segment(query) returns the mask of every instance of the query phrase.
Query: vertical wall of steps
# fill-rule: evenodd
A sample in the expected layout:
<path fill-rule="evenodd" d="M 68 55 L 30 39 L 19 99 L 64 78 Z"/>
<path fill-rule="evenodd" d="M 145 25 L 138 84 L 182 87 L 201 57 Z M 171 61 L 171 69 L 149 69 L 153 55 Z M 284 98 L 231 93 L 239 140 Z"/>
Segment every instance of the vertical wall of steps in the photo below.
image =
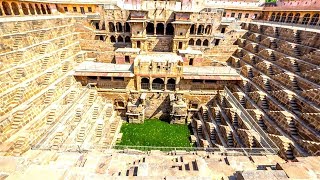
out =
<path fill-rule="evenodd" d="M 239 86 L 232 89 L 233 93 L 239 97 L 239 101 L 243 96 L 249 104 L 248 108 L 254 107 L 251 113 L 260 125 L 270 136 L 277 144 L 281 149 L 281 155 L 288 159 L 292 159 L 297 156 L 312 155 L 319 155 L 320 141 L 320 121 L 320 102 L 319 65 L 320 43 L 312 40 L 320 36 L 319 32 L 315 32 L 311 30 L 300 30 L 281 27 L 276 27 L 273 25 L 262 25 L 254 23 L 243 24 L 243 28 L 248 32 L 242 38 L 237 41 L 239 48 L 229 60 L 229 63 L 236 68 L 241 68 L 241 75 L 244 81 Z"/>
<path fill-rule="evenodd" d="M 71 107 L 73 103 L 81 92 L 81 86 L 76 82 L 71 74 L 74 66 L 78 63 L 84 60 L 85 54 L 80 51 L 77 32 L 74 32 L 74 23 L 79 20 L 76 18 L 60 18 L 38 19 L 33 17 L 31 20 L 2 22 L 5 26 L 1 26 L 0 33 L 0 103 L 0 129 L 1 135 L 0 140 L 0 144 L 6 144 L 5 149 L 1 149 L 0 153 L 6 155 L 18 155 L 39 144 L 42 139 L 47 136 L 50 131 L 58 126 L 60 120 Z"/>

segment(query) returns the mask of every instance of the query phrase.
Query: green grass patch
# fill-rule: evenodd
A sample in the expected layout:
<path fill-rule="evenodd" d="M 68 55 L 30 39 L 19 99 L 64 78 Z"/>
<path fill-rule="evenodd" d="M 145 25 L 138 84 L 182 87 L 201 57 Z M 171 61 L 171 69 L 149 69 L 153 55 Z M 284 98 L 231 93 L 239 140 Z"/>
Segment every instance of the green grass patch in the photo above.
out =
<path fill-rule="evenodd" d="M 156 119 L 148 119 L 142 124 L 137 124 L 127 123 L 122 125 L 121 130 L 123 134 L 121 142 L 116 145 L 139 146 L 154 146 L 177 147 L 191 147 L 189 139 L 190 133 L 187 125 L 182 125 L 170 124 L 166 122 Z"/>

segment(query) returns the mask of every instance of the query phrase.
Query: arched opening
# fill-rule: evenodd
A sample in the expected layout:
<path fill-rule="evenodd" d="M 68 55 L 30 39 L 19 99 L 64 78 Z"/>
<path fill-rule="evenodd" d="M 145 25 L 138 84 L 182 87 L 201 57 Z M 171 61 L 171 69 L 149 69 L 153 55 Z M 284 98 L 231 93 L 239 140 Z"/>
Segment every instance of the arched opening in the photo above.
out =
<path fill-rule="evenodd" d="M 24 15 L 29 15 L 29 12 L 27 6 L 26 7 L 25 3 L 21 3 L 22 10 Z"/>
<path fill-rule="evenodd" d="M 148 23 L 146 29 L 148 35 L 153 35 L 154 33 L 154 24 L 152 23 Z"/>
<path fill-rule="evenodd" d="M 11 12 L 11 8 L 9 4 L 10 3 L 4 2 L 2 2 L 2 5 L 5 15 L 12 15 Z"/>
<path fill-rule="evenodd" d="M 173 35 L 174 33 L 174 28 L 172 24 L 170 23 L 168 23 L 166 27 L 166 35 Z"/>
<path fill-rule="evenodd" d="M 195 34 L 195 25 L 193 24 L 190 29 L 190 34 Z"/>
<path fill-rule="evenodd" d="M 117 22 L 116 25 L 117 32 L 122 32 L 123 31 L 122 26 L 123 25 L 119 22 Z"/>
<path fill-rule="evenodd" d="M 159 35 L 164 35 L 164 24 L 162 23 L 158 23 L 156 27 L 156 34 Z"/>
<path fill-rule="evenodd" d="M 29 4 L 29 10 L 32 15 L 35 15 L 35 10 L 32 4 Z"/>
<path fill-rule="evenodd" d="M 317 24 L 319 20 L 319 14 L 315 14 L 315 16 L 314 14 L 311 20 L 310 25 L 317 25 Z"/>
<path fill-rule="evenodd" d="M 116 40 L 115 36 L 111 36 L 110 39 L 111 42 L 114 43 L 116 42 Z"/>
<path fill-rule="evenodd" d="M 288 16 L 287 20 L 286 21 L 287 23 L 291 23 L 291 22 L 293 18 L 293 13 L 290 13 Z"/>
<path fill-rule="evenodd" d="M 118 108 L 124 108 L 125 107 L 125 103 L 121 100 L 117 99 L 119 100 L 116 99 L 114 103 L 115 107 Z"/>
<path fill-rule="evenodd" d="M 115 32 L 115 27 L 113 23 L 111 22 L 109 22 L 109 32 Z"/>
<path fill-rule="evenodd" d="M 136 44 L 138 49 L 139 48 L 141 47 L 141 42 L 139 41 L 138 40 Z"/>
<path fill-rule="evenodd" d="M 35 4 L 35 6 L 37 14 L 41 14 L 40 8 L 39 8 L 38 4 Z"/>
<path fill-rule="evenodd" d="M 167 81 L 167 90 L 171 90 L 174 91 L 175 89 L 175 83 L 176 83 L 175 79 L 171 78 Z"/>
<path fill-rule="evenodd" d="M 47 13 L 50 14 L 51 14 L 51 10 L 49 6 L 50 5 L 46 5 Z"/>
<path fill-rule="evenodd" d="M 194 40 L 192 39 L 190 39 L 188 44 L 193 46 L 194 44 Z"/>
<path fill-rule="evenodd" d="M 275 19 L 275 13 L 272 13 L 272 14 L 269 20 L 272 21 L 276 20 Z"/>
<path fill-rule="evenodd" d="M 279 22 L 281 15 L 281 13 L 277 13 L 275 20 L 277 22 Z"/>
<path fill-rule="evenodd" d="M 199 25 L 198 27 L 197 34 L 203 34 L 204 28 L 204 26 L 203 25 Z"/>
<path fill-rule="evenodd" d="M 286 18 L 287 18 L 287 14 L 285 13 L 283 13 L 281 17 L 280 23 L 281 22 L 285 22 Z"/>
<path fill-rule="evenodd" d="M 152 89 L 159 90 L 165 89 L 164 88 L 164 82 L 161 78 L 157 78 L 153 80 L 152 85 Z"/>
<path fill-rule="evenodd" d="M 206 28 L 205 34 L 206 32 L 206 34 L 210 34 L 211 32 L 211 25 L 207 25 Z"/>
<path fill-rule="evenodd" d="M 150 86 L 149 82 L 150 83 L 148 78 L 142 78 L 141 81 L 141 89 L 149 89 Z"/>
<path fill-rule="evenodd" d="M 310 14 L 309 13 L 304 16 L 302 21 L 301 24 L 308 24 L 310 20 Z"/>
<path fill-rule="evenodd" d="M 118 36 L 118 43 L 123 43 L 123 37 L 122 36 Z"/>
<path fill-rule="evenodd" d="M 196 42 L 197 47 L 198 46 L 201 46 L 201 40 L 199 38 Z"/>
<path fill-rule="evenodd" d="M 297 13 L 294 17 L 292 24 L 293 23 L 298 23 L 300 18 L 300 13 Z"/>
<path fill-rule="evenodd" d="M 125 42 L 127 43 L 131 43 L 131 38 L 128 36 L 125 37 Z"/>
<path fill-rule="evenodd" d="M 203 46 L 208 46 L 209 44 L 209 42 L 206 38 L 203 42 Z"/>
<path fill-rule="evenodd" d="M 20 15 L 19 9 L 17 3 L 13 2 L 12 1 L 11 5 L 14 15 Z"/>
<path fill-rule="evenodd" d="M 46 11 L 46 10 L 43 4 L 41 4 L 41 8 L 42 14 L 47 14 Z"/>
<path fill-rule="evenodd" d="M 125 25 L 125 32 L 130 32 L 130 26 L 128 22 L 126 22 Z"/>

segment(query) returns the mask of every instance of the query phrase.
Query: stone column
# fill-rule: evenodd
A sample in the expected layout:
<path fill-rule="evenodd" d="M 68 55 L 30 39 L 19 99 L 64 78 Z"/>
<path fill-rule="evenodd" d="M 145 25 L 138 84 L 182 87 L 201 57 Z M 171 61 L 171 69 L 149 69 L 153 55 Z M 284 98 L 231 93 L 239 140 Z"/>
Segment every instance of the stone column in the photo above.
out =
<path fill-rule="evenodd" d="M 164 89 L 166 92 L 167 88 L 167 82 L 168 78 L 166 76 L 164 79 Z"/>
<path fill-rule="evenodd" d="M 152 84 L 153 78 L 151 77 L 149 77 L 149 90 L 152 90 Z"/>
<path fill-rule="evenodd" d="M 139 76 L 137 76 L 136 81 L 137 84 L 136 85 L 137 90 L 140 91 L 141 89 L 141 77 Z"/>
<path fill-rule="evenodd" d="M 175 90 L 177 91 L 181 88 L 179 87 L 180 79 L 181 79 L 179 75 L 178 77 L 176 77 Z"/>
<path fill-rule="evenodd" d="M 2 16 L 6 16 L 6 15 L 2 7 L 2 4 L 0 7 L 0 11 L 2 12 Z"/>

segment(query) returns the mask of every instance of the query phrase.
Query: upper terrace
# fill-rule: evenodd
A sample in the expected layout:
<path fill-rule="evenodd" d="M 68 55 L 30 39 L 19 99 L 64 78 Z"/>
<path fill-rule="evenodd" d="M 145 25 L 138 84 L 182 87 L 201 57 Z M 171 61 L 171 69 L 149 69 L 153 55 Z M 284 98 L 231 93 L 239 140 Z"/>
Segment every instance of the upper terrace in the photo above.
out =
<path fill-rule="evenodd" d="M 264 8 L 264 10 L 269 10 L 267 11 L 276 10 L 286 10 L 311 11 L 309 10 L 316 11 L 320 11 L 320 1 L 318 0 L 278 0 L 276 4 L 273 3 L 273 4 L 269 6 Z"/>

